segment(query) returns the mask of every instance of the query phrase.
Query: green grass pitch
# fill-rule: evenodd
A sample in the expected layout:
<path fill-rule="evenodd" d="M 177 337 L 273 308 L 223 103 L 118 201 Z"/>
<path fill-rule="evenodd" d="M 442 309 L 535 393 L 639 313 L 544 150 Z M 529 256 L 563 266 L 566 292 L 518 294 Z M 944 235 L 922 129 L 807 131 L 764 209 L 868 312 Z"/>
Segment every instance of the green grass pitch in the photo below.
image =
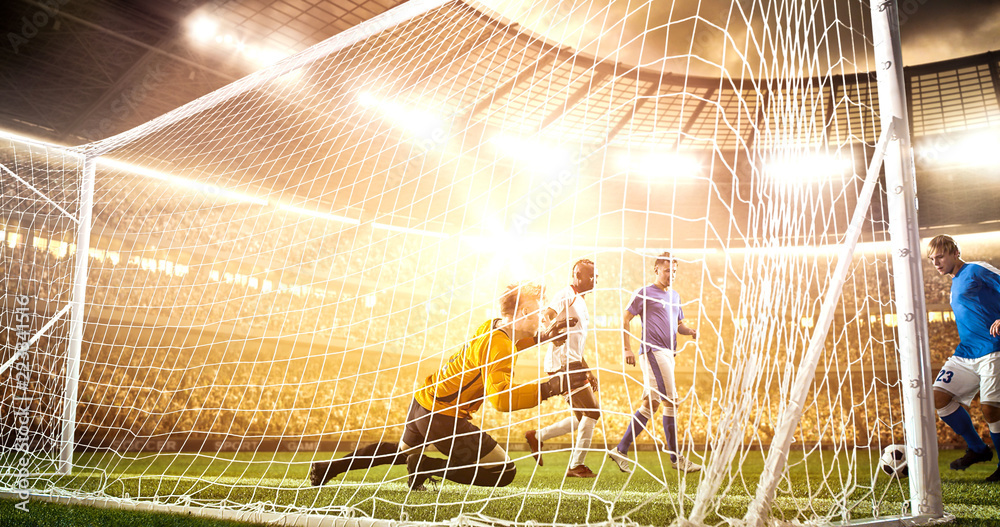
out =
<path fill-rule="evenodd" d="M 407 493 L 404 467 L 385 467 L 342 475 L 320 490 L 305 482 L 310 456 L 302 454 L 162 455 L 139 455 L 131 461 L 109 455 L 85 455 L 78 457 L 78 468 L 72 476 L 49 476 L 61 486 L 90 490 L 104 486 L 107 495 L 167 499 L 171 496 L 190 495 L 192 506 L 214 502 L 253 503 L 273 511 L 312 508 L 331 515 L 344 510 L 356 516 L 444 523 L 457 515 L 494 517 L 517 523 L 589 524 L 608 521 L 664 526 L 690 507 L 697 489 L 697 476 L 682 478 L 666 464 L 665 454 L 640 452 L 643 469 L 628 477 L 597 452 L 588 455 L 588 464 L 600 474 L 596 480 L 563 479 L 568 453 L 546 452 L 544 467 L 538 467 L 524 452 L 512 452 L 519 470 L 513 485 L 500 489 L 475 488 L 448 482 L 431 487 L 430 491 Z M 823 453 L 823 460 L 801 464 L 793 454 L 788 478 L 780 489 L 804 496 L 806 488 L 832 484 L 839 476 L 826 478 L 851 465 L 862 475 L 850 496 L 855 518 L 870 516 L 875 502 L 883 515 L 899 514 L 907 491 L 906 484 L 879 474 L 871 486 L 872 461 L 866 456 L 849 457 Z M 110 526 L 224 525 L 230 526 L 250 524 L 181 515 L 47 503 L 36 499 L 29 502 L 27 515 L 15 508 L 16 500 L 0 500 L 0 525 L 93 525 Z M 1000 485 L 981 482 L 995 467 L 990 463 L 978 465 L 965 472 L 948 471 L 947 464 L 960 453 L 946 451 L 940 456 L 945 510 L 956 516 L 955 526 L 1000 526 Z M 760 453 L 754 452 L 745 460 L 721 502 L 718 513 L 728 516 L 741 516 L 755 488 L 762 465 Z M 775 513 L 787 520 L 802 519 L 794 510 L 803 502 L 784 498 L 775 503 Z M 820 513 L 830 506 L 829 500 L 816 499 L 811 503 Z M 707 520 L 711 523 L 719 518 L 713 513 Z"/>

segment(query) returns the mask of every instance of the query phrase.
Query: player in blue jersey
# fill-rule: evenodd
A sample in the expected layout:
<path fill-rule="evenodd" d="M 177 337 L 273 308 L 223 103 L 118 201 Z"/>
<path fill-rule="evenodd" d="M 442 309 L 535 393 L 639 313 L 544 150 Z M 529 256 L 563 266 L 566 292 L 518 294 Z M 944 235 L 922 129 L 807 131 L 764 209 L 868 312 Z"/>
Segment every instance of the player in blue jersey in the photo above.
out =
<path fill-rule="evenodd" d="M 994 453 L 979 435 L 966 408 L 978 391 L 983 416 L 987 422 L 994 447 L 1000 450 L 1000 352 L 1000 270 L 984 262 L 966 262 L 962 260 L 959 246 L 951 236 L 941 235 L 930 240 L 927 256 L 939 273 L 953 276 L 950 300 L 960 339 L 953 355 L 945 363 L 934 383 L 935 406 L 941 419 L 966 441 L 968 447 L 965 454 L 951 463 L 951 470 L 964 470 L 976 463 L 990 461 Z M 1000 482 L 1000 467 L 985 481 Z"/>
<path fill-rule="evenodd" d="M 668 251 L 656 258 L 653 268 L 655 279 L 653 283 L 638 290 L 624 313 L 623 357 L 626 364 L 635 366 L 636 357 L 631 348 L 631 320 L 638 315 L 642 321 L 641 345 L 639 352 L 639 364 L 643 374 L 644 392 L 640 405 L 617 447 L 609 449 L 609 456 L 623 472 L 631 472 L 627 455 L 634 440 L 643 430 L 662 402 L 664 407 L 663 425 L 665 437 L 673 468 L 683 472 L 698 472 L 702 467 L 682 456 L 678 449 L 675 416 L 677 393 L 674 378 L 674 356 L 677 352 L 677 333 L 697 338 L 696 330 L 685 326 L 683 322 L 684 317 L 679 294 L 671 288 L 677 264 Z"/>

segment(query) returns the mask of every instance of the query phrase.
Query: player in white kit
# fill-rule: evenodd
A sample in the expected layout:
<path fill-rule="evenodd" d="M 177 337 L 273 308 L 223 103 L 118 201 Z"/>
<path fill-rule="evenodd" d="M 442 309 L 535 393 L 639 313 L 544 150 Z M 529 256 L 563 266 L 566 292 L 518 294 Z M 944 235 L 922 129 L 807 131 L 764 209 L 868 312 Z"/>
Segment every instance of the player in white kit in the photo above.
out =
<path fill-rule="evenodd" d="M 543 323 L 563 315 L 577 320 L 576 326 L 569 330 L 567 340 L 560 345 L 553 344 L 545 357 L 544 368 L 553 379 L 557 378 L 568 391 L 566 398 L 573 413 L 568 417 L 541 429 L 528 431 L 525 436 L 529 446 L 538 464 L 543 465 L 541 453 L 543 442 L 572 432 L 577 431 L 566 477 L 594 478 L 596 474 L 583 463 L 591 444 L 595 426 L 600 416 L 600 410 L 595 394 L 597 387 L 596 379 L 591 373 L 584 357 L 585 342 L 589 325 L 589 315 L 583 296 L 593 289 L 596 278 L 595 266 L 591 260 L 581 259 L 573 265 L 570 285 L 558 291 L 543 315 Z"/>

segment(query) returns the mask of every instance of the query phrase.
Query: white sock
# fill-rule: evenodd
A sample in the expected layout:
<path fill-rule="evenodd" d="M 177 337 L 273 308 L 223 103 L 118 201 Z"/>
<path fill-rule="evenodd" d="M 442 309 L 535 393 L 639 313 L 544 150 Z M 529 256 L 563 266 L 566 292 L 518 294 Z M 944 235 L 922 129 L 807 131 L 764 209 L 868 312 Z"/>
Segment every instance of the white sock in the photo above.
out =
<path fill-rule="evenodd" d="M 597 421 L 588 417 L 583 417 L 580 422 L 576 439 L 569 464 L 571 469 L 584 464 L 584 460 L 591 445 L 595 426 Z"/>
<path fill-rule="evenodd" d="M 564 419 L 537 431 L 536 436 L 537 440 L 541 442 L 570 433 L 574 430 L 576 423 L 576 419 L 572 415 Z"/>

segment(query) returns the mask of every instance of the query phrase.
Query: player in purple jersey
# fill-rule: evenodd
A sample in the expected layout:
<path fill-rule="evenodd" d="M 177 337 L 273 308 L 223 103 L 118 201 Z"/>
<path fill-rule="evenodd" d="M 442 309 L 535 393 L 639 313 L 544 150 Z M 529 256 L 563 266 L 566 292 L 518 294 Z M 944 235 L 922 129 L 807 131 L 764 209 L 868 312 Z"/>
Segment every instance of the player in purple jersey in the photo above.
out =
<path fill-rule="evenodd" d="M 653 283 L 638 290 L 623 315 L 623 356 L 626 364 L 635 366 L 637 359 L 630 346 L 631 320 L 638 315 L 642 320 L 641 346 L 639 352 L 639 364 L 643 372 L 644 392 L 639 408 L 617 447 L 609 449 L 609 456 L 623 472 L 631 472 L 627 455 L 636 436 L 641 433 L 662 402 L 664 407 L 663 425 L 665 437 L 673 468 L 683 472 L 698 472 L 702 467 L 679 454 L 677 442 L 675 416 L 677 394 L 674 378 L 674 356 L 677 351 L 677 333 L 697 338 L 696 330 L 684 325 L 680 298 L 678 293 L 671 288 L 677 264 L 668 252 L 663 252 L 655 261 L 653 269 L 656 278 Z"/>
<path fill-rule="evenodd" d="M 929 241 L 927 256 L 939 273 L 953 276 L 950 300 L 960 339 L 954 354 L 946 361 L 934 383 L 935 406 L 941 419 L 967 442 L 966 454 L 949 464 L 952 470 L 964 470 L 976 463 L 990 461 L 994 453 L 978 434 L 966 408 L 978 391 L 983 417 L 987 421 L 994 448 L 1000 449 L 1000 352 L 1000 270 L 984 262 L 966 262 L 962 260 L 959 246 L 951 236 L 940 235 Z M 1000 465 L 997 470 L 986 478 L 986 482 L 1000 482 Z"/>

